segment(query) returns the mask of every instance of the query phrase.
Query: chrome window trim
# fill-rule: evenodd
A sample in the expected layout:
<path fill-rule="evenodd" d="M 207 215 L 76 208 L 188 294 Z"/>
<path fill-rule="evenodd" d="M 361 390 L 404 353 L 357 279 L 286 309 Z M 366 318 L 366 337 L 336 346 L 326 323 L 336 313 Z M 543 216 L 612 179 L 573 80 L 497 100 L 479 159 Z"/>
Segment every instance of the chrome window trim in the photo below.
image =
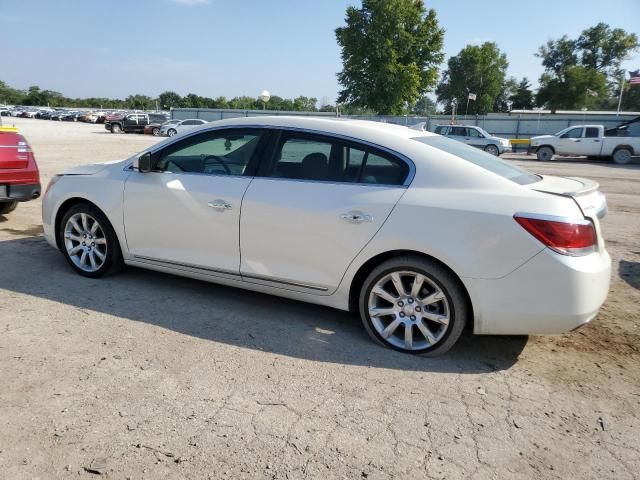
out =
<path fill-rule="evenodd" d="M 245 129 L 262 129 L 287 131 L 305 133 L 330 137 L 349 142 L 353 142 L 380 150 L 392 155 L 405 162 L 409 168 L 406 178 L 402 184 L 391 186 L 398 187 L 409 187 L 415 177 L 416 171 L 415 163 L 407 156 L 384 146 L 365 140 L 332 132 L 297 127 L 270 125 L 250 124 L 248 125 L 232 125 L 218 126 L 186 132 L 180 135 L 173 141 L 160 146 L 156 145 L 147 150 L 143 151 L 139 155 L 146 153 L 154 154 L 161 150 L 170 146 L 176 142 L 181 141 L 198 134 L 220 130 Z M 356 185 L 371 186 L 388 186 L 390 185 L 361 183 L 353 182 L 341 182 L 306 180 L 300 180 L 305 182 L 332 183 L 336 184 L 351 183 Z M 299 180 L 297 179 L 292 179 L 274 178 L 276 180 Z M 260 177 L 256 176 L 255 178 L 272 178 L 274 177 Z"/>

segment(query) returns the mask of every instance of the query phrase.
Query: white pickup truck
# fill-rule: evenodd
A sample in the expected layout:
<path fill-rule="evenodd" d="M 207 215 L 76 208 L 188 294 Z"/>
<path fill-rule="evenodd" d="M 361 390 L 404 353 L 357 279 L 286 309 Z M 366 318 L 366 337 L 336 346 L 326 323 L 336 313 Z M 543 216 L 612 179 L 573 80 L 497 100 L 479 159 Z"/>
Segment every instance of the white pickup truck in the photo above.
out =
<path fill-rule="evenodd" d="M 606 130 L 602 125 L 576 125 L 567 128 L 553 135 L 544 135 L 531 138 L 529 152 L 537 155 L 538 160 L 545 161 L 552 160 L 554 155 L 598 157 L 612 158 L 616 164 L 628 164 L 634 155 L 640 155 L 640 137 L 619 136 L 620 130 L 616 129 Z"/>

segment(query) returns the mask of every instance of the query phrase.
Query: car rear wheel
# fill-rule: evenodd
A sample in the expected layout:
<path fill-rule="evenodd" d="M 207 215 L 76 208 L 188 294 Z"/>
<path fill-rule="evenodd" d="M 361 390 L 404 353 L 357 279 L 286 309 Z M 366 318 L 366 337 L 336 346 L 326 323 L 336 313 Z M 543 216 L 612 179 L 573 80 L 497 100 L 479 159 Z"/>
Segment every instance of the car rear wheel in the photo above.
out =
<path fill-rule="evenodd" d="M 0 202 L 0 215 L 5 215 L 14 211 L 17 207 L 18 202 L 14 200 L 10 201 L 6 201 Z"/>
<path fill-rule="evenodd" d="M 122 129 L 120 125 L 118 124 L 112 124 L 111 127 L 111 132 L 114 133 L 121 133 Z"/>
<path fill-rule="evenodd" d="M 105 215 L 97 208 L 89 204 L 83 203 L 70 208 L 63 217 L 59 231 L 59 244 L 66 259 L 75 271 L 81 275 L 88 277 L 95 278 L 103 276 L 109 272 L 119 270 L 123 265 L 122 257 L 117 237 L 111 225 Z"/>
<path fill-rule="evenodd" d="M 553 150 L 549 147 L 547 146 L 543 146 L 538 149 L 536 154 L 539 161 L 548 161 L 552 160 L 554 154 Z"/>
<path fill-rule="evenodd" d="M 177 134 L 177 131 L 174 129 L 169 129 L 167 133 L 169 137 L 171 137 Z"/>
<path fill-rule="evenodd" d="M 496 156 L 500 155 L 499 154 L 499 150 L 497 146 L 492 144 L 485 146 L 485 151 L 490 154 Z"/>
<path fill-rule="evenodd" d="M 362 322 L 367 332 L 373 340 L 385 346 L 402 352 L 432 356 L 444 354 L 457 342 L 465 326 L 468 312 L 467 303 L 459 282 L 451 272 L 435 262 L 417 257 L 407 256 L 386 261 L 374 269 L 366 279 L 360 293 L 359 305 Z"/>
<path fill-rule="evenodd" d="M 613 161 L 617 164 L 622 164 L 620 165 L 628 164 L 632 159 L 633 154 L 628 148 L 622 148 L 615 151 L 613 155 Z"/>
<path fill-rule="evenodd" d="M 159 136 L 160 134 L 160 129 L 158 127 L 154 127 L 152 130 L 152 135 L 155 136 Z"/>

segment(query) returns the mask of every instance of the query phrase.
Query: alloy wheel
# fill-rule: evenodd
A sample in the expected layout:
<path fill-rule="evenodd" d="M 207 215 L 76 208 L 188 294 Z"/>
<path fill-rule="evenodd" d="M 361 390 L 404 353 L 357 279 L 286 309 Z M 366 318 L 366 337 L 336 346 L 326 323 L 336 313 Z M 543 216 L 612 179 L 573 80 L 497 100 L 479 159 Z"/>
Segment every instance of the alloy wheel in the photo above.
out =
<path fill-rule="evenodd" d="M 64 242 L 67 255 L 78 268 L 86 272 L 92 273 L 97 271 L 103 266 L 107 256 L 107 240 L 103 229 L 99 222 L 89 214 L 80 212 L 73 215 L 69 218 L 65 226 L 64 233 Z"/>
<path fill-rule="evenodd" d="M 368 303 L 368 312 L 373 326 L 378 335 L 386 342 L 398 348 L 409 351 L 426 349 L 435 345 L 443 338 L 449 327 L 450 319 L 450 307 L 447 297 L 441 288 L 431 279 L 420 273 L 406 270 L 393 272 L 383 276 L 375 283 L 369 294 Z"/>

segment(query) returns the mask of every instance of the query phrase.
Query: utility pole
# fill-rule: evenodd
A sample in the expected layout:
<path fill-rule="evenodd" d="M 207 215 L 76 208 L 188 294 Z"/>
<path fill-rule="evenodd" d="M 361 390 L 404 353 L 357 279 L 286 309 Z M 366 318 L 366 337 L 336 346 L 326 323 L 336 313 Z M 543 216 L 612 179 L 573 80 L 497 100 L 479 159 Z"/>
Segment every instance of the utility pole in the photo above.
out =
<path fill-rule="evenodd" d="M 623 92 L 625 74 L 623 71 L 622 79 L 621 77 L 619 96 L 617 110 L 616 117 L 618 117 L 620 113 L 621 108 L 621 104 Z"/>

